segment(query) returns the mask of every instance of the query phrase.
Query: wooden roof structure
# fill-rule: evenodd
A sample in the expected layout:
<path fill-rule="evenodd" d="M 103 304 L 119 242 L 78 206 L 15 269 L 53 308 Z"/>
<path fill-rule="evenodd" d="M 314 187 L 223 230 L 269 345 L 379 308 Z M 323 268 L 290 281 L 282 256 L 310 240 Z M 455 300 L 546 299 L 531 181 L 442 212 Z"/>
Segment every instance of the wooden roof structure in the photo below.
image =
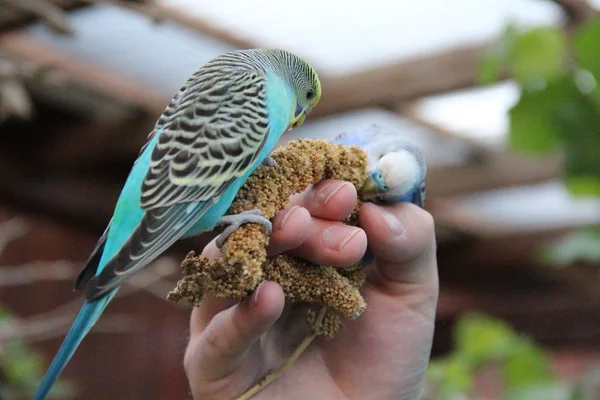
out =
<path fill-rule="evenodd" d="M 237 48 L 259 47 L 264 44 L 176 5 L 172 1 L 78 0 L 11 0 L 0 6 L 0 91 L 5 82 L 19 82 L 27 96 L 16 109 L 24 118 L 10 118 L 0 123 L 0 206 L 28 214 L 42 216 L 98 236 L 109 219 L 121 185 L 147 134 L 176 89 L 172 81 L 183 82 L 193 65 L 197 66 L 221 52 Z M 577 346 L 600 350 L 600 283 L 586 267 L 557 271 L 541 265 L 536 257 L 537 246 L 575 227 L 600 223 L 600 206 L 589 204 L 584 215 L 544 225 L 517 224 L 493 201 L 483 201 L 507 190 L 552 185 L 560 179 L 562 166 L 560 158 L 531 159 L 487 144 L 430 120 L 422 112 L 423 99 L 446 93 L 466 90 L 478 86 L 478 61 L 494 40 L 481 42 L 345 73 L 333 74 L 329 70 L 322 75 L 324 97 L 305 125 L 287 138 L 335 135 L 348 126 L 383 121 L 421 142 L 429 162 L 427 209 L 435 216 L 438 232 L 441 291 L 436 347 L 441 351 L 449 346 L 448 322 L 464 310 L 477 308 L 503 317 L 544 344 L 556 346 Z M 561 8 L 566 30 L 597 12 L 584 0 L 553 0 Z M 116 32 L 106 24 L 115 18 L 123 18 Z M 157 46 L 167 36 L 174 46 Z M 180 47 L 189 57 L 177 56 Z M 175 250 L 190 250 L 189 243 Z M 566 207 L 581 208 L 580 204 L 570 203 Z M 152 58 L 143 58 L 150 53 L 158 53 Z M 120 47 L 122 54 L 110 53 Z"/>

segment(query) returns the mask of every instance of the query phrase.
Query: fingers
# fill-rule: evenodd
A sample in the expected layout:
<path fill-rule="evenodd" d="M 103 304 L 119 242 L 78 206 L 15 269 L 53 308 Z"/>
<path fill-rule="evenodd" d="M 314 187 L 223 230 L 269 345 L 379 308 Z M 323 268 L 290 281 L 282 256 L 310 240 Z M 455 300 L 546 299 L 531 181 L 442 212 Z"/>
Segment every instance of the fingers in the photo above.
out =
<path fill-rule="evenodd" d="M 202 332 L 198 334 L 198 327 L 204 326 L 204 322 L 199 320 L 203 314 L 197 309 L 193 309 L 191 321 L 191 336 L 184 359 L 184 365 L 190 381 L 213 381 L 228 375 L 240 364 L 248 350 L 256 340 L 272 326 L 282 313 L 284 305 L 284 292 L 276 282 L 263 282 L 252 295 L 236 305 L 216 314 Z"/>
<path fill-rule="evenodd" d="M 267 254 L 272 257 L 287 251 L 291 254 L 316 264 L 345 267 L 357 263 L 362 257 L 366 249 L 367 242 L 366 235 L 362 229 L 345 225 L 338 221 L 346 218 L 351 212 L 356 202 L 357 195 L 354 186 L 346 182 L 334 180 L 325 180 L 315 185 L 303 193 L 293 197 L 288 208 L 278 213 L 273 219 L 273 229 Z M 208 296 L 203 302 L 202 306 L 195 313 L 195 320 L 199 327 L 206 326 L 217 313 L 230 307 L 236 303 Z M 212 240 L 205 248 L 202 254 L 209 259 L 220 257 L 220 251 Z"/>
<path fill-rule="evenodd" d="M 383 207 L 368 203 L 363 205 L 359 217 L 360 226 L 364 229 L 368 237 L 369 247 L 376 259 L 374 274 L 379 282 L 394 290 L 403 290 L 412 285 L 427 285 L 436 290 L 438 282 L 437 272 L 436 249 L 433 218 L 428 212 L 410 203 L 403 203 L 388 207 Z"/>
<path fill-rule="evenodd" d="M 357 196 L 355 187 L 348 182 L 333 180 L 325 180 L 315 185 L 301 194 L 293 197 L 290 202 L 291 207 L 276 215 L 273 221 L 274 229 L 269 250 L 269 255 L 273 256 L 287 251 L 291 254 L 302 258 L 315 264 L 345 267 L 358 262 L 366 250 L 366 236 L 362 229 L 348 226 L 336 221 L 340 221 L 348 217 L 355 205 Z"/>
<path fill-rule="evenodd" d="M 307 209 L 298 205 L 294 205 L 278 213 L 273 220 L 273 229 L 268 250 L 268 255 L 272 257 L 291 249 L 299 247 L 311 234 L 312 223 L 312 219 L 311 215 Z"/>
<path fill-rule="evenodd" d="M 288 253 L 318 265 L 325 265 L 343 267 L 347 267 L 356 263 L 361 259 L 365 252 L 367 247 L 367 237 L 364 231 L 359 228 L 346 225 L 340 222 L 330 222 L 317 219 L 313 219 L 311 223 L 310 234 L 304 242 L 298 247 L 289 251 Z"/>
<path fill-rule="evenodd" d="M 291 198 L 289 206 L 297 205 L 306 208 L 313 217 L 334 221 L 341 221 L 348 217 L 357 201 L 357 195 L 356 188 L 348 182 L 328 179 L 322 181 L 317 184 L 312 186 L 304 192 Z"/>

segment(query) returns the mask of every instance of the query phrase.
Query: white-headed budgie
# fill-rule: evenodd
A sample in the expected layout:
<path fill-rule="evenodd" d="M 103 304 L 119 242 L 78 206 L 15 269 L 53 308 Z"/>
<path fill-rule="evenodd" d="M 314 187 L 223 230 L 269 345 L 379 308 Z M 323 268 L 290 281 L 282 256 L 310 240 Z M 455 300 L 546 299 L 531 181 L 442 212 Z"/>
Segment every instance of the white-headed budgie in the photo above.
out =
<path fill-rule="evenodd" d="M 83 339 L 98 319 L 123 282 L 134 273 L 150 263 L 179 239 L 212 230 L 216 225 L 228 225 L 218 240 L 219 246 L 241 223 L 262 223 L 270 234 L 271 224 L 257 209 L 236 215 L 224 216 L 238 191 L 252 172 L 262 163 L 274 165 L 268 155 L 286 129 L 299 127 L 321 96 L 321 86 L 317 73 L 307 62 L 289 52 L 273 49 L 250 49 L 230 52 L 217 57 L 200 68 L 182 87 L 161 115 L 127 178 L 108 226 L 77 280 L 76 287 L 80 288 L 87 284 L 84 303 L 35 395 L 35 400 L 43 399 Z"/>
<path fill-rule="evenodd" d="M 410 202 L 422 207 L 424 206 L 426 190 L 425 180 L 427 168 L 423 155 L 419 149 L 396 132 L 388 130 L 376 125 L 372 125 L 366 128 L 345 132 L 334 138 L 332 142 L 348 146 L 352 145 L 362 148 L 368 154 L 368 176 L 363 186 L 359 191 L 359 197 L 364 201 L 371 201 L 379 204 L 388 205 L 400 202 Z"/>
<path fill-rule="evenodd" d="M 358 192 L 359 198 L 364 201 L 369 201 L 382 205 L 390 205 L 402 202 L 410 202 L 420 207 L 424 207 L 426 192 L 425 180 L 427 168 L 424 158 L 420 150 L 396 132 L 374 125 L 368 127 L 345 132 L 334 138 L 332 142 L 348 146 L 353 145 L 361 148 L 366 151 L 368 158 L 368 177 Z M 374 261 L 374 256 L 368 249 L 362 260 L 362 264 L 368 264 Z"/>

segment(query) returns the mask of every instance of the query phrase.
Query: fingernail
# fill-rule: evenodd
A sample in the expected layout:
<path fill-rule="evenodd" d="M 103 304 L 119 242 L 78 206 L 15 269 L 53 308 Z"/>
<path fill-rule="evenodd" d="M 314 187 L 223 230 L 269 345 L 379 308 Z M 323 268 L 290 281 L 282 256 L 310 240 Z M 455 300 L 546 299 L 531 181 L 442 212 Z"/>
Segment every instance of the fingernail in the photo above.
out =
<path fill-rule="evenodd" d="M 323 238 L 326 246 L 331 249 L 336 251 L 340 251 L 354 236 L 360 232 L 360 229 L 358 228 L 346 226 L 333 226 L 326 229 L 324 233 Z"/>
<path fill-rule="evenodd" d="M 278 231 L 283 229 L 288 219 L 292 214 L 293 212 L 299 208 L 301 208 L 298 206 L 294 206 L 292 207 L 286 211 L 280 223 L 275 226 L 274 231 Z"/>
<path fill-rule="evenodd" d="M 402 224 L 398 218 L 393 214 L 386 210 L 378 206 L 378 210 L 380 214 L 384 219 L 393 235 L 397 236 L 401 236 L 404 232 L 404 228 Z"/>
<path fill-rule="evenodd" d="M 260 290 L 263 284 L 262 282 L 255 290 L 253 294 L 252 295 L 251 302 L 251 306 L 256 306 L 258 303 L 258 298 Z"/>
<path fill-rule="evenodd" d="M 316 197 L 318 204 L 324 205 L 344 186 L 350 184 L 347 182 L 341 182 L 337 184 L 331 183 L 323 185 L 323 187 L 317 192 Z"/>

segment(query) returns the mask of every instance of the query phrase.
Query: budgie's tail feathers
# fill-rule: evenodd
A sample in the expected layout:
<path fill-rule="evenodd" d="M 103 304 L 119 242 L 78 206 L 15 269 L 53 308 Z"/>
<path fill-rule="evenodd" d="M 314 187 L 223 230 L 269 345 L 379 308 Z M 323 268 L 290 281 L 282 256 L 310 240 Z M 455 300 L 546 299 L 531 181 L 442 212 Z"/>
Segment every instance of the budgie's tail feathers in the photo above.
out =
<path fill-rule="evenodd" d="M 98 320 L 107 305 L 116 293 L 116 289 L 105 297 L 91 302 L 87 301 L 83 304 L 59 350 L 47 371 L 45 376 L 34 397 L 34 400 L 43 400 L 76 350 L 83 339 Z"/>

